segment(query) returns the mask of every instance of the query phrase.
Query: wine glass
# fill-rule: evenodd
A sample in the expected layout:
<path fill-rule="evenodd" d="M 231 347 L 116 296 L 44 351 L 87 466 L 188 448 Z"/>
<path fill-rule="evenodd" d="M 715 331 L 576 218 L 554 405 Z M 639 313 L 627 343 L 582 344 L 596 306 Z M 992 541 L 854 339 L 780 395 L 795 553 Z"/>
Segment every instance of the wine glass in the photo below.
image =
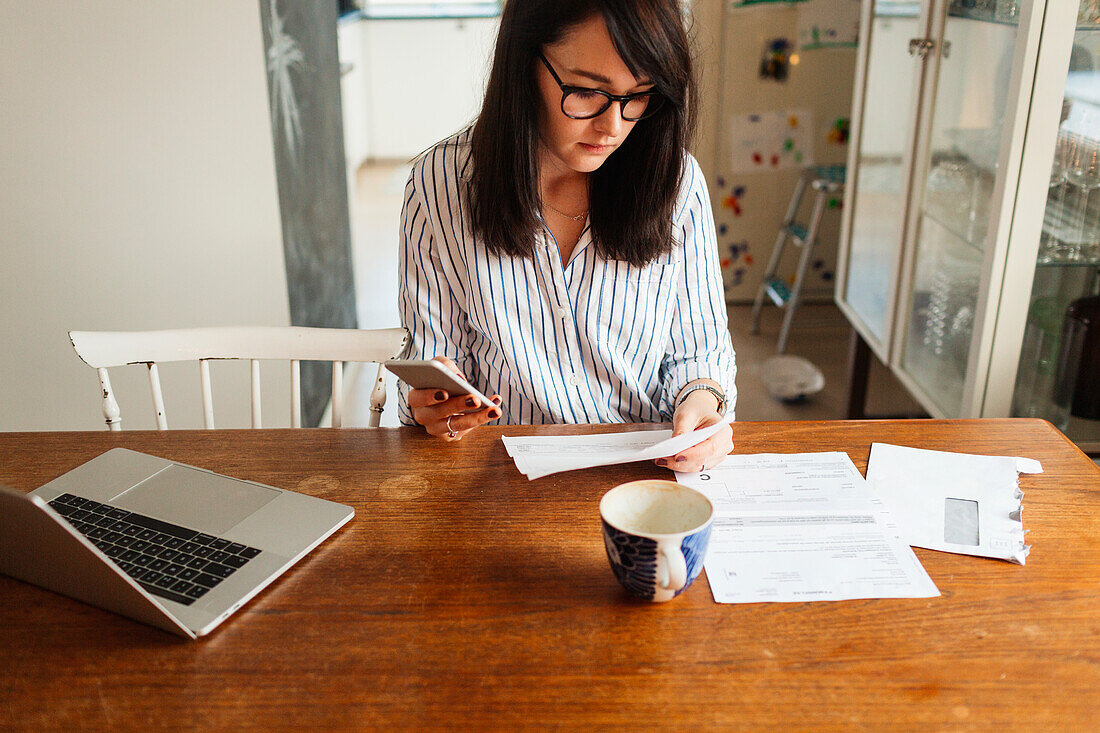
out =
<path fill-rule="evenodd" d="M 1066 132 L 1060 128 L 1058 134 L 1050 172 L 1046 220 L 1048 225 L 1041 240 L 1038 261 L 1041 265 L 1056 262 L 1061 250 L 1060 239 L 1065 236 L 1065 207 L 1067 150 L 1069 150 L 1069 138 Z"/>
<path fill-rule="evenodd" d="M 1074 136 L 1077 138 L 1066 167 L 1065 178 L 1068 184 L 1080 190 L 1077 207 L 1074 216 L 1074 224 L 1077 230 L 1073 245 L 1068 253 L 1068 258 L 1072 261 L 1080 259 L 1082 252 L 1081 245 L 1096 236 L 1096 224 L 1089 222 L 1088 202 L 1090 191 L 1100 187 L 1100 141 L 1092 137 Z"/>

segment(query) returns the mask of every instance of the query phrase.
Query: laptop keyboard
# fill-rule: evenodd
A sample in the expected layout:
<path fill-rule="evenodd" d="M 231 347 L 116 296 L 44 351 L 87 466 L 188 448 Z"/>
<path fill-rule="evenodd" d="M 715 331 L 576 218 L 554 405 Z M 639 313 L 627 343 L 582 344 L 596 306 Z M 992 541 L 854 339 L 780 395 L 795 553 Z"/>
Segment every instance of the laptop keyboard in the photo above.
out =
<path fill-rule="evenodd" d="M 191 604 L 258 555 L 261 550 L 66 493 L 50 501 L 49 505 L 146 590 L 150 593 L 186 605 Z"/>

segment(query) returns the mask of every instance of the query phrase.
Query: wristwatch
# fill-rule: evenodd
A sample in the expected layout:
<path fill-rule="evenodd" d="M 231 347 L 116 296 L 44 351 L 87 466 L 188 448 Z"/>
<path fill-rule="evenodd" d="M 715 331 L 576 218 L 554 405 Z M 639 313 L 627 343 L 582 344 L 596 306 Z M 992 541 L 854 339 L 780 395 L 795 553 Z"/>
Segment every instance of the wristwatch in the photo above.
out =
<path fill-rule="evenodd" d="M 725 416 L 727 405 L 727 400 L 723 392 L 711 385 L 700 383 L 689 386 L 682 390 L 675 401 L 674 410 L 678 408 L 690 393 L 699 390 L 705 390 L 713 394 L 718 401 L 717 412 L 721 415 Z"/>

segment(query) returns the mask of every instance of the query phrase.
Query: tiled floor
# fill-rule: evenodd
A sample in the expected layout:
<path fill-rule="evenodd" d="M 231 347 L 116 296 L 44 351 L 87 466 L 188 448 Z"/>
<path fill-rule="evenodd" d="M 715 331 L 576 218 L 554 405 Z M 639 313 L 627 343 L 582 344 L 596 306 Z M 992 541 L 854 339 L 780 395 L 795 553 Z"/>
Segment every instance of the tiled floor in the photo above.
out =
<path fill-rule="evenodd" d="M 744 421 L 838 419 L 846 415 L 847 367 L 850 328 L 840 311 L 832 304 L 809 304 L 801 307 L 794 321 L 786 353 L 809 358 L 825 375 L 825 387 L 819 394 L 799 404 L 786 404 L 771 397 L 763 385 L 762 364 L 773 355 L 781 313 L 776 307 L 764 310 L 760 335 L 748 334 L 750 306 L 737 304 L 729 308 L 730 329 L 739 364 L 737 418 Z M 398 325 L 397 306 L 397 274 L 400 208 L 409 167 L 404 162 L 364 166 L 358 173 L 353 213 L 353 247 L 360 328 L 380 328 Z M 870 415 L 919 415 L 924 414 L 883 365 L 873 360 L 866 411 Z M 349 372 L 345 425 L 366 425 L 369 413 L 369 393 L 375 377 L 374 366 Z M 382 425 L 397 425 L 396 414 L 392 401 L 397 386 L 389 374 L 386 386 L 391 405 L 383 412 Z"/>

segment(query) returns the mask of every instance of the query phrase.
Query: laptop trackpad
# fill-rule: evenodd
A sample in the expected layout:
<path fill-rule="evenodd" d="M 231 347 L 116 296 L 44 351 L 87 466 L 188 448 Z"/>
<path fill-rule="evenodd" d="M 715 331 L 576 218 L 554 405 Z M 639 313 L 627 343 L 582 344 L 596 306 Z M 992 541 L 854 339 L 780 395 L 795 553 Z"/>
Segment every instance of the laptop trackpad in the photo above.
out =
<path fill-rule="evenodd" d="M 119 507 L 191 529 L 212 534 L 222 534 L 279 495 L 277 490 L 264 488 L 231 478 L 173 465 L 115 497 L 110 503 Z"/>

